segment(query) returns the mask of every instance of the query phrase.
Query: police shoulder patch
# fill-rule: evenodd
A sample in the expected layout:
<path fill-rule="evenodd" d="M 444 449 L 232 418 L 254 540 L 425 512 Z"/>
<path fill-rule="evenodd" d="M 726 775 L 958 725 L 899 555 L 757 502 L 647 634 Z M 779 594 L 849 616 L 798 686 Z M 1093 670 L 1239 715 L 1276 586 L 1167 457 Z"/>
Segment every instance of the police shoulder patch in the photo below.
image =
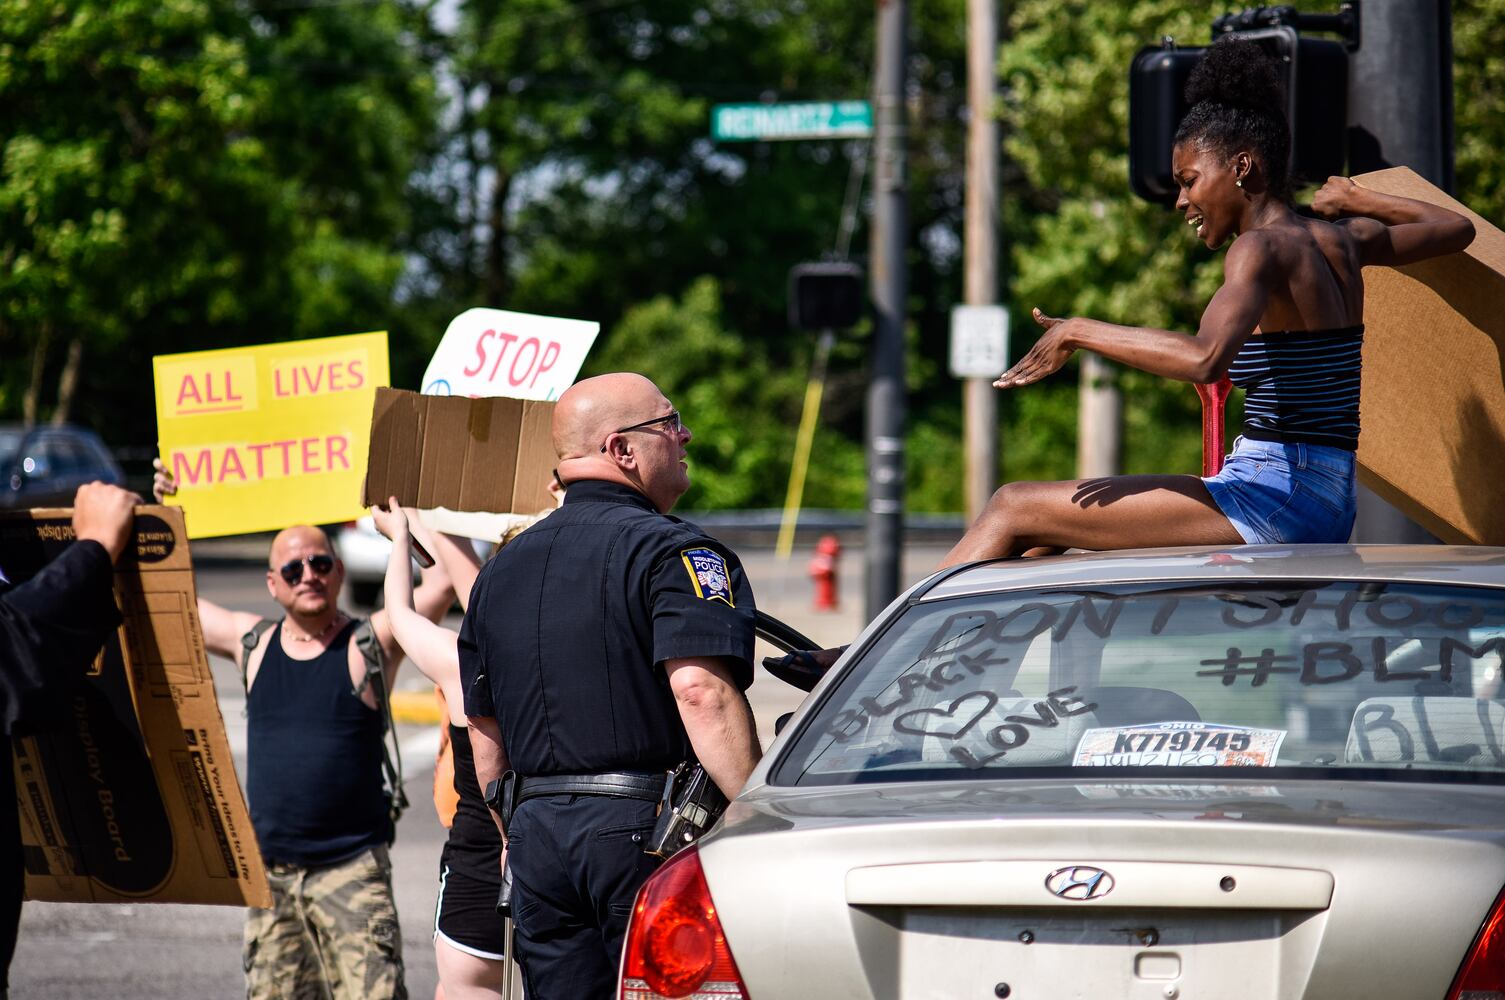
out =
<path fill-rule="evenodd" d="M 735 607 L 730 585 L 729 571 L 724 556 L 710 549 L 701 547 L 681 551 L 682 558 L 697 596 L 704 600 L 721 600 L 729 606 Z"/>

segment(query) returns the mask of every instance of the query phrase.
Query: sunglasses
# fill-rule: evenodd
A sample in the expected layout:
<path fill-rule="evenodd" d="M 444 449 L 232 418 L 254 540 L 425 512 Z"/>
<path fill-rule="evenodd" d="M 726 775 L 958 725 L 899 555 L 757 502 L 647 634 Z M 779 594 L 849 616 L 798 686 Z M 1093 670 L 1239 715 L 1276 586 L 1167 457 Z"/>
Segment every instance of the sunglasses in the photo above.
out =
<path fill-rule="evenodd" d="M 645 429 L 662 424 L 673 434 L 678 435 L 683 428 L 680 412 L 676 409 L 666 415 L 617 429 L 614 434 L 622 434 L 632 431 Z M 600 449 L 602 453 L 606 452 L 608 445 L 604 442 Z"/>
<path fill-rule="evenodd" d="M 301 559 L 293 559 L 279 567 L 278 571 L 283 580 L 290 586 L 296 585 L 303 579 L 303 568 L 305 563 L 314 574 L 322 577 L 328 575 L 334 567 L 334 560 L 332 556 L 325 554 L 319 554 Z"/>

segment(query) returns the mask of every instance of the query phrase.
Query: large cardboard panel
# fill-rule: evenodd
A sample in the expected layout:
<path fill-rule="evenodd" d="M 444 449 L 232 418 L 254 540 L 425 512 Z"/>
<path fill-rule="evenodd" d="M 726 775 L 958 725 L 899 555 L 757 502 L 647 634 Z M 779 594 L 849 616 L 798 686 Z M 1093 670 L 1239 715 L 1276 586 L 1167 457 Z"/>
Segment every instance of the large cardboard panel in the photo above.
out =
<path fill-rule="evenodd" d="M 516 478 L 510 512 L 532 514 L 554 507 L 554 501 L 548 491 L 548 486 L 557 457 L 552 444 L 551 428 L 554 403 L 528 400 L 524 402 L 519 442 L 518 474 Z"/>
<path fill-rule="evenodd" d="M 487 451 L 494 447 L 494 442 L 521 440 L 523 400 L 497 397 L 477 400 L 472 407 L 461 495 L 460 511 L 481 511 L 497 497 L 512 497 L 517 468 L 516 463 L 487 461 Z"/>
<path fill-rule="evenodd" d="M 1470 247 L 1460 253 L 1397 268 L 1365 268 L 1365 342 L 1363 355 L 1361 432 L 1358 451 L 1361 481 L 1445 542 L 1505 545 L 1505 375 L 1505 233 L 1403 166 L 1354 177 L 1362 187 L 1447 207 L 1471 218 L 1478 234 Z"/>
<path fill-rule="evenodd" d="M 137 509 L 134 540 L 116 567 L 115 596 L 125 620 L 85 676 L 69 678 L 69 714 L 63 726 L 13 740 L 25 871 L 25 892 L 28 899 L 77 902 L 151 902 L 270 906 L 270 898 L 262 862 L 232 760 L 203 641 L 183 512 L 176 507 L 144 506 Z M 31 577 L 73 540 L 70 510 L 0 513 L 0 546 L 6 551 L 6 573 L 19 580 Z"/>
<path fill-rule="evenodd" d="M 434 396 L 380 387 L 374 402 L 370 457 L 363 495 L 365 505 L 383 504 L 393 495 L 403 504 L 427 509 L 443 507 L 453 511 L 532 514 L 553 504 L 547 488 L 555 457 L 550 436 L 553 403 L 496 397 L 476 398 Z"/>

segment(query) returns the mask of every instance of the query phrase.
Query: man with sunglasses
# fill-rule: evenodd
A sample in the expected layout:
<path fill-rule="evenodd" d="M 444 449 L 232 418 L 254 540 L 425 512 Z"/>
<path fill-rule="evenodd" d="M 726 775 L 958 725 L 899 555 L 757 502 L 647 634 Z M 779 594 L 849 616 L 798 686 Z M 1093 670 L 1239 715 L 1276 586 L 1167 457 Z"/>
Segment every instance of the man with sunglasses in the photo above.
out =
<path fill-rule="evenodd" d="M 555 407 L 552 430 L 560 477 L 568 486 L 562 507 L 518 536 L 483 568 L 471 596 L 459 643 L 461 678 L 477 776 L 483 788 L 511 772 L 499 785 L 512 876 L 515 947 L 529 1000 L 595 1000 L 613 996 L 627 921 L 636 891 L 659 863 L 646 852 L 668 768 L 697 760 L 728 799 L 738 793 L 762 753 L 744 691 L 752 681 L 754 599 L 737 557 L 725 546 L 669 512 L 690 485 L 685 453 L 692 433 L 655 384 L 638 374 L 618 373 L 586 380 L 565 391 Z"/>
<path fill-rule="evenodd" d="M 399 926 L 393 897 L 388 849 L 394 830 L 383 782 L 383 708 L 368 678 L 368 660 L 359 647 L 362 623 L 337 608 L 345 570 L 321 528 L 295 525 L 280 532 L 272 542 L 266 579 L 268 594 L 286 613 L 280 621 L 269 622 L 257 613 L 232 611 L 200 597 L 198 607 L 206 648 L 241 663 L 247 695 L 247 798 L 273 896 L 272 908 L 248 910 L 244 957 L 248 998 L 334 998 L 406 998 Z M 413 597 L 416 609 L 431 620 L 441 619 L 454 597 L 448 576 L 437 566 L 427 570 Z M 389 691 L 403 656 L 384 610 L 370 616 L 369 633 L 380 652 L 382 691 Z M 175 492 L 175 483 L 158 460 L 154 491 L 159 501 Z"/>

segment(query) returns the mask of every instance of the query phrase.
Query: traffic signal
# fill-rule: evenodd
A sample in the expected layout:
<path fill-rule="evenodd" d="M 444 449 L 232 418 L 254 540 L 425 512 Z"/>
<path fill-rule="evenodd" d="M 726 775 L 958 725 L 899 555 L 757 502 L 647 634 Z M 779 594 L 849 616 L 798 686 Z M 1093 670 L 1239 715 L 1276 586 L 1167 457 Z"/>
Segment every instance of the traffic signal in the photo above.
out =
<path fill-rule="evenodd" d="M 805 263 L 794 266 L 789 273 L 789 321 L 792 328 L 808 330 L 829 330 L 849 328 L 857 324 L 862 316 L 866 302 L 861 268 L 852 263 Z"/>
<path fill-rule="evenodd" d="M 1300 36 L 1294 26 L 1282 24 L 1236 31 L 1240 37 L 1259 44 L 1274 61 L 1286 95 L 1286 115 L 1292 131 L 1290 173 L 1295 183 L 1324 181 L 1330 175 L 1343 173 L 1346 157 L 1347 101 L 1347 52 L 1343 42 Z M 1173 203 L 1177 194 L 1171 168 L 1172 140 L 1182 119 L 1189 110 L 1184 98 L 1185 85 L 1204 47 L 1178 48 L 1168 36 L 1160 47 L 1145 46 L 1135 56 L 1130 69 L 1130 182 L 1135 193 L 1148 201 Z"/>

